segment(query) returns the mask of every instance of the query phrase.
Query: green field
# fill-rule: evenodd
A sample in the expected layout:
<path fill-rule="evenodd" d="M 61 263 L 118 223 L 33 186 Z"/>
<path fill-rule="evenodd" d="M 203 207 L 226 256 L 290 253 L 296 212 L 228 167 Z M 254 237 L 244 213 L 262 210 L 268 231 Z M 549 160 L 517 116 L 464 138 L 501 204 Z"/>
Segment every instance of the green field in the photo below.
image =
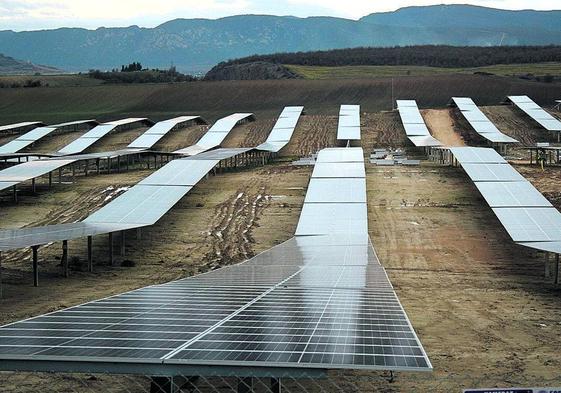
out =
<path fill-rule="evenodd" d="M 416 66 L 345 66 L 335 67 L 313 66 L 285 65 L 291 70 L 307 79 L 352 79 L 406 76 L 424 76 L 448 74 L 472 74 L 476 72 L 485 72 L 503 76 L 517 76 L 531 74 L 542 76 L 548 74 L 556 76 L 561 76 L 561 63 L 536 63 L 534 64 L 520 64 L 498 65 L 470 68 L 451 68 Z"/>

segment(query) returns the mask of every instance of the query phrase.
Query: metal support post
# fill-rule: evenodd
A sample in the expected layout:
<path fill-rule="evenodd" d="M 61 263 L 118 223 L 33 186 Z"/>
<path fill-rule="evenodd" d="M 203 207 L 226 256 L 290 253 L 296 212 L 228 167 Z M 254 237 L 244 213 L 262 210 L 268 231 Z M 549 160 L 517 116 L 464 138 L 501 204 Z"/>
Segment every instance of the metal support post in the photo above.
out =
<path fill-rule="evenodd" d="M 113 266 L 114 262 L 113 253 L 113 234 L 111 231 L 108 235 L 108 240 L 109 246 L 108 244 L 109 252 L 109 262 L 110 266 Z"/>
<path fill-rule="evenodd" d="M 93 265 L 92 246 L 92 236 L 88 236 L 87 239 L 87 247 L 88 267 L 88 272 L 93 272 Z"/>
<path fill-rule="evenodd" d="M 33 283 L 34 287 L 38 287 L 39 283 L 38 268 L 38 246 L 32 246 L 32 254 L 33 274 Z"/>
<path fill-rule="evenodd" d="M 69 277 L 69 272 L 68 251 L 68 244 L 67 240 L 63 240 L 62 245 L 62 261 L 63 273 L 64 277 Z"/>

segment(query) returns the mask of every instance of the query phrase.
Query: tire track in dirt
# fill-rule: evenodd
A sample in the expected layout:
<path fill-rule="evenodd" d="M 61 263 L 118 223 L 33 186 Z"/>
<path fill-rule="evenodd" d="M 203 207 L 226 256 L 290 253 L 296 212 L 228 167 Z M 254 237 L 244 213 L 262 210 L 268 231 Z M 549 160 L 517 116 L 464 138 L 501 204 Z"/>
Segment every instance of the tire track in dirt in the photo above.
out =
<path fill-rule="evenodd" d="M 338 118 L 335 116 L 328 116 L 306 115 L 301 117 L 298 123 L 290 142 L 280 153 L 285 156 L 308 156 L 324 148 L 336 146 L 336 140 L 337 124 Z"/>
<path fill-rule="evenodd" d="M 213 269 L 248 259 L 254 255 L 252 245 L 255 241 L 252 236 L 252 231 L 258 224 L 259 218 L 263 211 L 269 204 L 269 197 L 266 186 L 258 178 L 252 178 L 244 187 L 239 189 L 230 198 L 216 206 L 214 215 L 210 222 L 207 232 L 207 237 L 212 249 L 206 256 L 205 269 Z"/>

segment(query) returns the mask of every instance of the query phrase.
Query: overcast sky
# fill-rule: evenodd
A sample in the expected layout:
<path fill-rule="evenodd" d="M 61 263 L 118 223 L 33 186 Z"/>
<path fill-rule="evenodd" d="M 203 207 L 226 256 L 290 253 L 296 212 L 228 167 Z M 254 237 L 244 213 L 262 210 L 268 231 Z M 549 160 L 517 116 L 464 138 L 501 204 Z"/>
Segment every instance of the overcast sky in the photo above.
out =
<path fill-rule="evenodd" d="M 153 27 L 168 20 L 178 18 L 217 18 L 225 16 L 251 13 L 281 15 L 292 15 L 301 17 L 323 15 L 357 19 L 372 12 L 391 11 L 403 6 L 435 4 L 434 0 L 397 0 L 391 1 L 371 0 L 198 0 L 14 0 L 0 0 L 0 30 L 32 30 L 62 27 L 82 27 L 89 28 L 137 25 L 144 27 Z M 471 4 L 508 9 L 524 9 L 529 7 L 540 10 L 561 9 L 559 0 L 472 0 Z M 469 2 L 465 0 L 453 1 L 446 1 L 447 4 Z"/>

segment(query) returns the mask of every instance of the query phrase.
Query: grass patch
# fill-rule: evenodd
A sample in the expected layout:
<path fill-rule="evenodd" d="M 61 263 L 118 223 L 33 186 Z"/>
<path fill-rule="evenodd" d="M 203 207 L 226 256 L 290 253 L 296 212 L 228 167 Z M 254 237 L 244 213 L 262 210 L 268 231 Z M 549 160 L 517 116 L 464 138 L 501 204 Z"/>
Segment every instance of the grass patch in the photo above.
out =
<path fill-rule="evenodd" d="M 407 76 L 424 76 L 448 74 L 472 74 L 476 72 L 485 72 L 503 76 L 519 76 L 528 74 L 539 75 L 543 75 L 550 74 L 556 76 L 561 76 L 561 63 L 554 62 L 552 63 L 518 64 L 497 65 L 471 68 L 450 68 L 419 66 L 344 66 L 336 67 L 314 66 L 285 65 L 292 71 L 302 76 L 306 79 L 353 79 Z"/>

